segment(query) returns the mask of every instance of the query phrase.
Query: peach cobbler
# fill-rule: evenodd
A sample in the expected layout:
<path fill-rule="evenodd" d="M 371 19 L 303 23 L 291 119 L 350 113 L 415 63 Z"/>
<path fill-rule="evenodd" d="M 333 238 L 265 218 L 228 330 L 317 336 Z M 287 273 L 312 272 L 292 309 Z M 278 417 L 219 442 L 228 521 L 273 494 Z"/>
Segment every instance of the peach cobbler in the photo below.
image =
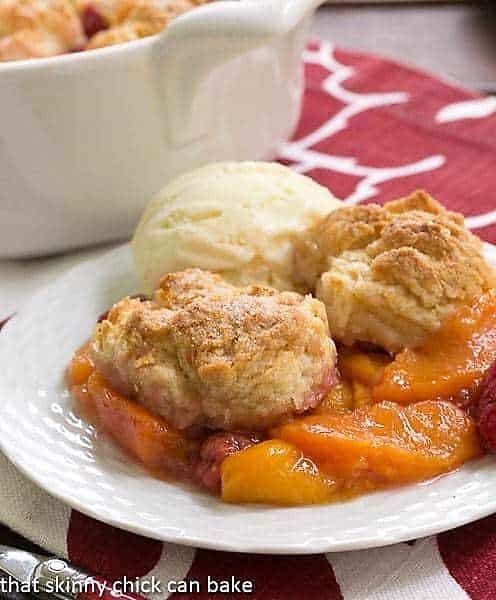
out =
<path fill-rule="evenodd" d="M 77 351 L 68 370 L 68 380 L 81 414 L 116 440 L 126 450 L 158 476 L 191 482 L 229 502 L 258 502 L 285 505 L 331 502 L 391 486 L 425 480 L 455 469 L 496 444 L 496 367 L 490 368 L 496 358 L 496 273 L 483 257 L 481 242 L 465 228 L 462 216 L 449 212 L 423 191 L 409 197 L 383 205 L 340 207 L 294 239 L 294 288 L 307 290 L 307 295 L 258 285 L 239 287 L 206 270 L 192 268 L 165 274 L 151 297 L 125 297 L 97 322 L 90 341 Z"/>
<path fill-rule="evenodd" d="M 53 56 L 66 53 L 99 48 L 134 40 L 155 34 L 164 29 L 173 18 L 209 0 L 0 0 L 0 61 L 10 61 Z"/>

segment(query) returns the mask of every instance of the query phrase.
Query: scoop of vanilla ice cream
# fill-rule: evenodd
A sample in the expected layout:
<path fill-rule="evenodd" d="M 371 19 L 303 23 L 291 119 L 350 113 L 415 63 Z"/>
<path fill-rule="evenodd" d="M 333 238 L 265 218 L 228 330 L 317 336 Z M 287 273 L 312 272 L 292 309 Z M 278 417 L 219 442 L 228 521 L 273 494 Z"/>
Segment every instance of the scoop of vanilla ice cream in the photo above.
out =
<path fill-rule="evenodd" d="M 212 164 L 189 172 L 173 180 L 149 203 L 136 230 L 132 243 L 135 265 L 147 291 L 154 289 L 163 274 L 191 267 L 197 267 L 219 273 L 230 282 L 239 285 L 258 283 L 282 289 L 292 289 L 293 241 L 298 234 L 342 204 L 328 190 L 309 178 L 295 173 L 288 168 L 276 163 L 252 162 L 229 162 Z"/>

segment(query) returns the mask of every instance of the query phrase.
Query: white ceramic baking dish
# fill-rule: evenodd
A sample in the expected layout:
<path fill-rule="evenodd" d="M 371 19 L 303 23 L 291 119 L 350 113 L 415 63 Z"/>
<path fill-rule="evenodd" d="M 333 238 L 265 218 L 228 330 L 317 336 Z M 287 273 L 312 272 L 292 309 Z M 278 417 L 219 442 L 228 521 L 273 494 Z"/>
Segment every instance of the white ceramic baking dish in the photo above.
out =
<path fill-rule="evenodd" d="M 141 40 L 90 52 L 0 64 L 0 257 L 17 257 L 38 255 L 129 236 L 147 200 L 171 177 L 184 170 L 215 160 L 272 158 L 278 145 L 290 135 L 298 119 L 303 86 L 301 60 L 309 17 L 322 0 L 243 0 L 213 2 L 179 17 L 162 34 Z"/>

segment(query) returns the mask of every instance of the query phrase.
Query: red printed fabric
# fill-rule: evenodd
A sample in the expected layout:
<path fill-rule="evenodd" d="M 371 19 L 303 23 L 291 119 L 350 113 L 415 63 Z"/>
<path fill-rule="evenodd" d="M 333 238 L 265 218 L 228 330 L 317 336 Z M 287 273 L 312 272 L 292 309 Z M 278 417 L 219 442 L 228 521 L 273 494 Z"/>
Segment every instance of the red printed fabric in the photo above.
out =
<path fill-rule="evenodd" d="M 376 57 L 333 49 L 330 44 L 323 42 L 310 44 L 305 53 L 307 83 L 301 120 L 293 140 L 280 149 L 280 160 L 297 171 L 314 177 L 347 203 L 381 202 L 402 196 L 422 187 L 451 209 L 465 213 L 468 225 L 487 241 L 496 242 L 496 110 L 496 98 L 483 97 L 413 69 Z M 199 550 L 148 540 L 97 522 L 50 500 L 50 514 L 57 514 L 57 531 L 50 532 L 51 523 L 45 522 L 46 546 L 68 555 L 71 560 L 112 581 L 126 577 L 144 582 L 161 581 L 161 589 L 142 593 L 151 598 L 210 598 L 266 600 L 301 600 L 312 597 L 321 600 L 421 600 L 496 599 L 496 517 L 490 517 L 456 530 L 406 544 L 356 552 L 296 557 L 249 555 Z M 227 581 L 234 591 L 223 593 L 208 592 L 208 578 L 216 583 Z M 200 582 L 202 592 L 179 592 L 174 586 L 179 582 Z M 253 592 L 235 590 L 235 582 L 252 581 Z M 60 544 L 60 524 L 67 533 L 65 549 Z M 41 506 L 45 494 L 40 490 L 36 505 Z"/>
<path fill-rule="evenodd" d="M 493 188 L 496 175 L 496 98 L 482 96 L 459 88 L 411 68 L 371 56 L 332 49 L 330 43 L 310 44 L 305 54 L 307 85 L 302 118 L 293 141 L 281 150 L 281 159 L 299 172 L 309 175 L 330 188 L 335 195 L 350 204 L 361 202 L 382 202 L 399 197 L 419 188 L 424 188 L 445 205 L 466 215 L 468 226 L 487 241 L 496 242 L 496 195 Z"/>

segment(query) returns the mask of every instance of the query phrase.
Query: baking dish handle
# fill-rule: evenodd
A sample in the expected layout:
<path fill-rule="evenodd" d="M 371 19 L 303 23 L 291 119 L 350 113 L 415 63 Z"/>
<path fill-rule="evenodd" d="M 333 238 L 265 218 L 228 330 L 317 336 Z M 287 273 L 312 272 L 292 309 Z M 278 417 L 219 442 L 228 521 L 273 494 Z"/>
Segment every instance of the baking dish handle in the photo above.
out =
<path fill-rule="evenodd" d="M 159 80 L 163 105 L 166 111 L 167 138 L 173 146 L 182 146 L 206 134 L 193 122 L 194 102 L 199 86 L 217 66 L 288 33 L 325 0 L 223 0 L 204 5 L 179 17 L 158 36 L 154 49 L 155 66 Z"/>

